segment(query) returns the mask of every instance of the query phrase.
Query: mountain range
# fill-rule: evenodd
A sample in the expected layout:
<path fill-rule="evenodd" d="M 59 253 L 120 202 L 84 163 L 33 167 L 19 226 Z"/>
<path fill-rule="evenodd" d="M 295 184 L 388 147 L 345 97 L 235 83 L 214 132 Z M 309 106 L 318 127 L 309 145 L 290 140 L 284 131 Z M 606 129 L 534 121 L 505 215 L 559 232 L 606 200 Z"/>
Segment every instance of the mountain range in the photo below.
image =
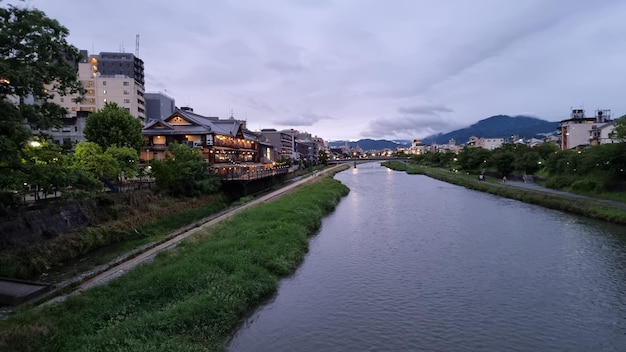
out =
<path fill-rule="evenodd" d="M 420 139 L 425 145 L 436 144 L 446 144 L 453 138 L 457 144 L 464 144 L 473 136 L 487 138 L 509 138 L 514 135 L 520 138 L 541 138 L 547 135 L 555 133 L 559 125 L 559 122 L 552 122 L 533 117 L 523 116 L 496 115 L 479 121 L 465 128 L 445 133 L 436 134 Z M 362 139 L 357 141 L 337 141 L 329 142 L 329 147 L 337 147 L 347 145 L 351 147 L 358 146 L 366 151 L 373 150 L 394 149 L 398 147 L 407 147 L 411 145 L 412 141 L 408 140 L 394 140 L 396 141 L 384 140 Z"/>

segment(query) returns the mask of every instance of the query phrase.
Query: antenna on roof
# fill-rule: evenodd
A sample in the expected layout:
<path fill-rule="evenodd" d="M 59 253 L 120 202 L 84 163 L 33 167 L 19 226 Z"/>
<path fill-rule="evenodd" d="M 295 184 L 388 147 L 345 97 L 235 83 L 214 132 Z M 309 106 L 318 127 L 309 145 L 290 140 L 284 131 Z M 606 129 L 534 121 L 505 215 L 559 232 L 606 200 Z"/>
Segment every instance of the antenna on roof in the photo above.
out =
<path fill-rule="evenodd" d="M 135 56 L 138 57 L 139 53 L 139 43 L 140 35 L 138 34 L 136 34 L 135 52 Z"/>

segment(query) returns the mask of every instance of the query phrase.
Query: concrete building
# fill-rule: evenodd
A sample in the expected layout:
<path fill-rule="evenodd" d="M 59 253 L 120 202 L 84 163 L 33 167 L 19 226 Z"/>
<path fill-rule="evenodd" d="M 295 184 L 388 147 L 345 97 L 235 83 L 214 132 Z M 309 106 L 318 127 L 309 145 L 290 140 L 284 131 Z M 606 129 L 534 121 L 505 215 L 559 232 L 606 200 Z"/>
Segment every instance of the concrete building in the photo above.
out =
<path fill-rule="evenodd" d="M 599 142 L 601 135 L 601 131 L 596 135 L 592 134 L 592 131 L 611 122 L 610 110 L 597 110 L 594 117 L 585 117 L 585 111 L 582 109 L 573 109 L 570 118 L 561 121 L 558 129 L 559 143 L 560 149 L 564 150 L 584 147 L 590 145 L 592 140 L 595 139 Z"/>
<path fill-rule="evenodd" d="M 115 103 L 128 111 L 132 115 L 144 121 L 146 116 L 146 107 L 144 95 L 144 68 L 142 60 L 129 53 L 113 53 L 103 52 L 98 55 L 88 55 L 87 51 L 82 50 L 82 59 L 78 65 L 78 78 L 87 92 L 81 101 L 77 96 L 63 96 L 55 95 L 51 101 L 69 110 L 68 114 L 63 121 L 64 126 L 59 129 L 53 129 L 41 132 L 48 134 L 53 141 L 58 144 L 77 143 L 85 140 L 83 133 L 86 117 L 92 112 L 102 109 L 108 103 Z"/>
<path fill-rule="evenodd" d="M 152 120 L 163 120 L 172 115 L 176 111 L 175 100 L 164 93 L 160 92 L 149 92 L 145 94 L 146 110 L 146 123 Z"/>
<path fill-rule="evenodd" d="M 472 136 L 467 143 L 468 146 L 475 147 L 480 147 L 488 150 L 492 150 L 501 147 L 504 143 L 504 138 L 479 138 L 475 136 Z"/>
<path fill-rule="evenodd" d="M 291 130 L 279 131 L 275 129 L 262 129 L 260 133 L 265 137 L 274 148 L 274 152 L 278 153 L 278 159 L 283 158 L 296 159 L 295 142 L 295 137 Z"/>

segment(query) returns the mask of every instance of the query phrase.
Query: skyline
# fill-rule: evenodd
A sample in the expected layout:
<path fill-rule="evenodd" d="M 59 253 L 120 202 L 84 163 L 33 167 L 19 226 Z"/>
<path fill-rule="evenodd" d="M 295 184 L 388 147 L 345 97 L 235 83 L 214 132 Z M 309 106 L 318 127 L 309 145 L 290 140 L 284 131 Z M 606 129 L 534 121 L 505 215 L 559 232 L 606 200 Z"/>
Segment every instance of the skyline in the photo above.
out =
<path fill-rule="evenodd" d="M 584 108 L 589 116 L 597 109 L 610 109 L 614 119 L 626 113 L 626 104 L 621 96 L 622 80 L 626 71 L 622 62 L 626 54 L 626 44 L 621 39 L 626 32 L 626 24 L 620 23 L 626 12 L 626 4 L 616 0 L 596 2 L 555 0 L 547 4 L 539 0 L 521 2 L 490 0 L 473 1 L 451 0 L 434 3 L 428 1 L 320 0 L 282 1 L 178 1 L 123 2 L 119 0 L 88 2 L 29 0 L 3 3 L 38 8 L 70 30 L 68 41 L 77 48 L 88 50 L 90 54 L 120 51 L 135 53 L 135 36 L 140 35 L 138 56 L 145 62 L 146 92 L 163 92 L 175 99 L 177 106 L 190 106 L 199 114 L 226 118 L 232 110 L 236 118 L 247 120 L 250 130 L 294 128 L 329 140 L 388 139 L 417 139 L 462 128 L 494 115 L 527 115 L 550 121 L 568 119 L 571 108 Z"/>

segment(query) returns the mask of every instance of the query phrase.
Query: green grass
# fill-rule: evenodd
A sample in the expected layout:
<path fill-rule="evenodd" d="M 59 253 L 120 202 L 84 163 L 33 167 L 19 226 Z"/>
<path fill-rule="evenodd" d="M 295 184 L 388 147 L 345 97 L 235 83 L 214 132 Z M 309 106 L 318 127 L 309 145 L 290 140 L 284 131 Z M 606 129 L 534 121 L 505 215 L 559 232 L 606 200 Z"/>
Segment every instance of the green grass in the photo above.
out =
<path fill-rule="evenodd" d="M 626 224 L 626 212 L 623 207 L 617 206 L 612 206 L 602 202 L 568 196 L 559 195 L 541 191 L 515 187 L 508 187 L 500 183 L 500 180 L 492 178 L 487 178 L 485 182 L 478 182 L 475 175 L 470 175 L 462 173 L 453 173 L 447 170 L 425 167 L 414 164 L 400 165 L 405 163 L 390 161 L 381 164 L 394 170 L 405 171 L 412 174 L 423 174 L 436 179 L 450 183 L 456 184 L 467 188 L 518 200 L 528 203 L 540 205 L 548 208 L 560 210 L 588 217 L 621 224 Z M 597 193 L 592 195 L 598 197 Z"/>
<path fill-rule="evenodd" d="M 141 245 L 165 240 L 170 236 L 172 231 L 190 224 L 228 208 L 226 202 L 221 197 L 211 197 L 208 203 L 195 209 L 184 210 L 161 218 L 153 222 L 134 227 L 126 224 L 112 226 L 104 225 L 89 227 L 79 233 L 61 236 L 53 241 L 48 241 L 40 245 L 17 251 L 0 253 L 0 276 L 13 278 L 30 279 L 42 273 L 53 271 L 58 271 L 58 267 L 66 263 L 81 259 L 80 265 L 73 268 L 74 273 L 105 263 L 112 259 Z"/>
<path fill-rule="evenodd" d="M 241 320 L 252 310 L 276 292 L 279 278 L 294 271 L 308 250 L 308 237 L 319 229 L 322 217 L 332 211 L 341 198 L 348 193 L 348 188 L 328 176 L 311 184 L 303 186 L 277 200 L 242 212 L 213 228 L 194 235 L 172 250 L 162 253 L 152 262 L 141 266 L 106 285 L 89 290 L 62 303 L 43 307 L 22 307 L 6 320 L 0 322 L 0 350 L 23 351 L 223 351 L 228 338 Z"/>

